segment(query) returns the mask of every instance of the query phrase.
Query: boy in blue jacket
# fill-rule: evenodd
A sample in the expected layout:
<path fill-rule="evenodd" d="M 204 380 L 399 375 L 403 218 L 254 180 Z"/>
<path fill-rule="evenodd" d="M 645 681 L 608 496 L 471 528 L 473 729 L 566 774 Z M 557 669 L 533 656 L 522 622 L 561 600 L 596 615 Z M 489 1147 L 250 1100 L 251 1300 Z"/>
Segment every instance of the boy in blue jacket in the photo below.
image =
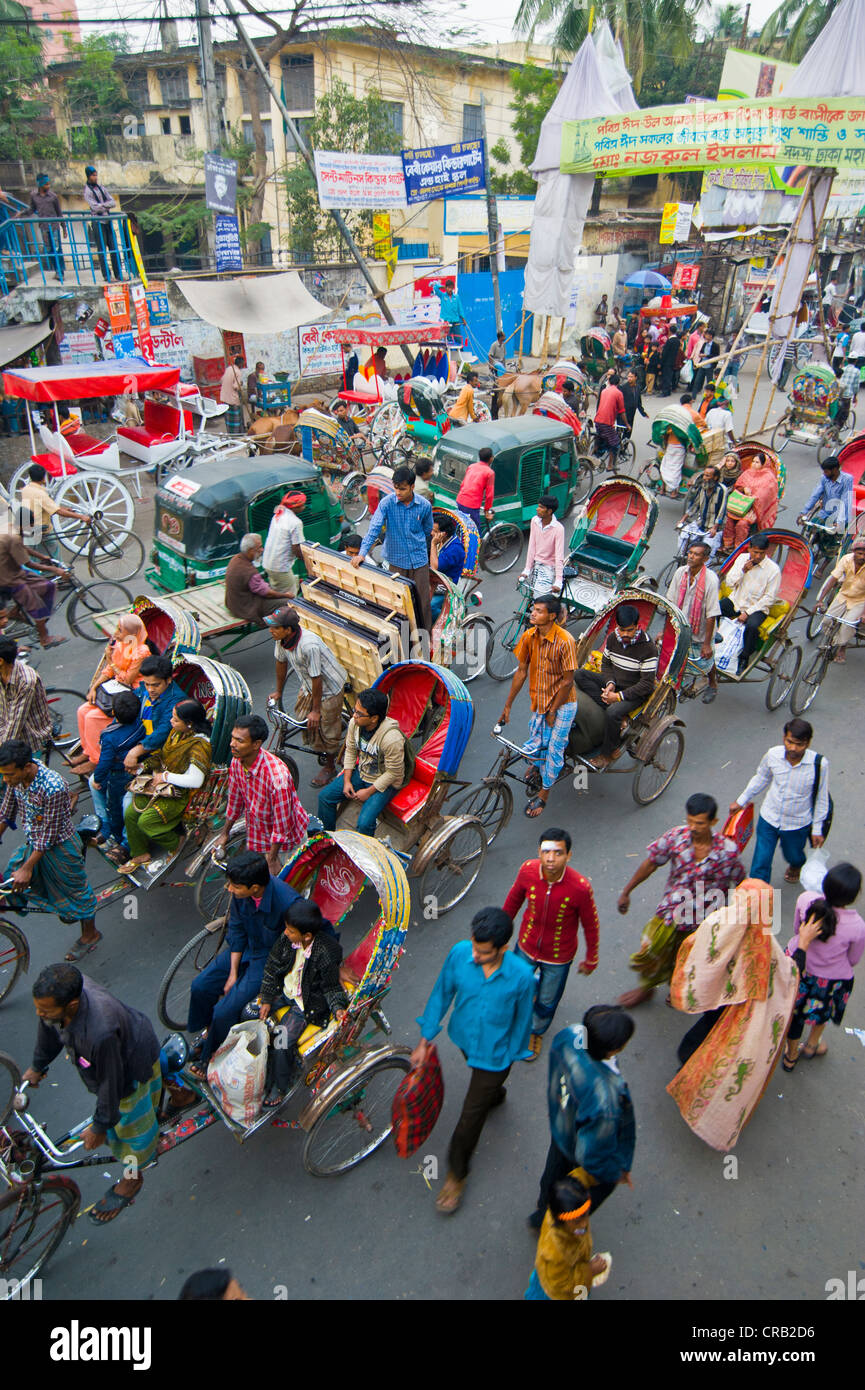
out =
<path fill-rule="evenodd" d="M 129 750 L 138 744 L 144 735 L 144 728 L 141 717 L 141 704 L 136 692 L 130 690 L 117 693 L 112 700 L 113 720 L 100 734 L 100 758 L 89 779 L 95 809 L 100 818 L 103 840 L 113 840 L 118 847 L 122 842 L 124 834 L 123 801 L 131 776 L 124 766 L 124 759 Z"/>

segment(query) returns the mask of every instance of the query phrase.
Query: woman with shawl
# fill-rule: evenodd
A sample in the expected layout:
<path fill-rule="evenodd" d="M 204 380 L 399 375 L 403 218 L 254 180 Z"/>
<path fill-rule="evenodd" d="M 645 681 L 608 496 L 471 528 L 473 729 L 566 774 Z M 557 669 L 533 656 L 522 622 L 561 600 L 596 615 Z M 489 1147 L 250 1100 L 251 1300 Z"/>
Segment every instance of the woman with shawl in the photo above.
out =
<path fill-rule="evenodd" d="M 731 1150 L 761 1098 L 784 1047 L 784 1040 L 796 1000 L 799 976 L 795 962 L 785 956 L 772 932 L 773 890 L 760 880 L 747 879 L 734 891 L 730 905 L 712 912 L 680 946 L 671 986 L 672 1006 L 683 1012 L 704 1015 L 681 1042 L 678 1055 L 683 1066 L 667 1087 L 686 1123 L 705 1142 L 722 1153 Z"/>
<path fill-rule="evenodd" d="M 146 788 L 135 792 L 124 816 L 130 858 L 118 867 L 120 873 L 131 873 L 150 862 L 152 845 L 156 845 L 166 855 L 174 855 L 183 840 L 182 818 L 192 793 L 203 785 L 211 763 L 211 730 L 204 707 L 195 699 L 179 701 L 172 711 L 170 732 L 163 746 L 146 758 L 141 768 L 142 774 L 148 774 Z"/>
<path fill-rule="evenodd" d="M 769 465 L 764 453 L 758 452 L 754 456 L 749 467 L 740 474 L 735 485 L 736 491 L 754 498 L 754 504 L 743 517 L 737 519 L 730 513 L 728 499 L 728 514 L 723 535 L 723 549 L 727 551 L 734 549 L 746 540 L 752 528 L 762 533 L 773 525 L 777 517 L 779 501 L 778 496 L 778 482 L 774 471 Z"/>
<path fill-rule="evenodd" d="M 107 681 L 131 689 L 140 684 L 140 665 L 151 653 L 147 640 L 147 631 L 141 619 L 136 614 L 124 614 L 119 618 L 113 638 L 108 643 L 103 660 L 96 672 L 85 703 L 78 708 L 77 714 L 79 734 L 83 752 L 77 758 L 70 760 L 73 770 L 83 775 L 92 771 L 100 756 L 100 734 L 111 721 L 113 694 L 120 692 L 114 687 L 99 693 Z"/>

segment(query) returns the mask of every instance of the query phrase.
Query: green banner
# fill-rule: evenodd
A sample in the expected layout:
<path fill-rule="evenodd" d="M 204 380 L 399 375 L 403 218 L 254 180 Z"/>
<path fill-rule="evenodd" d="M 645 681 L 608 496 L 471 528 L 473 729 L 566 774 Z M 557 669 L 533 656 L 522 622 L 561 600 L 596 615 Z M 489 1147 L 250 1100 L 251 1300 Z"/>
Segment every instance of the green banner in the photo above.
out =
<path fill-rule="evenodd" d="M 609 117 L 563 122 L 561 165 L 562 173 L 628 174 L 658 172 L 670 169 L 704 169 L 770 165 L 791 166 L 865 167 L 865 98 L 838 100 L 832 98 L 787 100 L 779 97 L 742 103 L 718 102 L 663 106 Z"/>

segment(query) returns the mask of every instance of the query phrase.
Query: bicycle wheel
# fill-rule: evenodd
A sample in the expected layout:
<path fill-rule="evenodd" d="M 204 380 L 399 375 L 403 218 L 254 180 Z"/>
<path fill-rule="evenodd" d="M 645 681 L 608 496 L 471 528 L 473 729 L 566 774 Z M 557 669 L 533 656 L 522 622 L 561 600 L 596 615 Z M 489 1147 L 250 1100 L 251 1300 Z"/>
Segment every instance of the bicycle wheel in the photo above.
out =
<path fill-rule="evenodd" d="M 196 908 L 205 921 L 211 921 L 227 913 L 229 896 L 225 884 L 225 872 L 217 866 L 208 855 L 205 859 L 196 881 L 194 896 Z M 244 831 L 230 837 L 226 849 L 225 856 L 226 860 L 244 849 L 246 841 Z"/>
<path fill-rule="evenodd" d="M 93 539 L 88 554 L 88 567 L 91 574 L 110 581 L 121 582 L 134 578 L 142 568 L 146 554 L 144 543 L 134 531 L 105 533 Z"/>
<path fill-rule="evenodd" d="M 815 610 L 809 615 L 806 627 L 806 635 L 808 639 L 812 641 L 816 640 L 819 632 L 825 620 L 825 614 Z"/>
<path fill-rule="evenodd" d="M 29 947 L 24 933 L 15 925 L 0 918 L 0 1003 L 4 1000 L 13 988 L 20 974 L 29 967 Z"/>
<path fill-rule="evenodd" d="M 80 692 L 70 689 L 46 687 L 46 696 L 51 723 L 50 741 L 53 746 L 61 749 L 71 746 L 78 741 L 77 709 L 86 702 L 86 697 Z"/>
<path fill-rule="evenodd" d="M 487 847 L 486 835 L 483 827 L 478 822 L 470 821 L 463 824 L 454 823 L 423 872 L 419 889 L 419 901 L 425 906 L 431 902 L 436 907 L 436 920 L 453 909 L 469 893 L 482 869 Z"/>
<path fill-rule="evenodd" d="M 675 776 L 684 754 L 684 735 L 680 726 L 672 725 L 662 736 L 651 750 L 648 759 L 638 765 L 632 784 L 632 794 L 636 803 L 641 806 L 648 805 L 661 796 Z"/>
<path fill-rule="evenodd" d="M 389 1136 L 393 1127 L 392 1112 L 393 1098 L 399 1083 L 410 1069 L 409 1057 L 393 1055 L 375 1061 L 346 1082 L 314 1124 L 306 1139 L 303 1151 L 303 1163 L 307 1172 L 318 1177 L 334 1176 L 349 1170 L 380 1147 Z"/>
<path fill-rule="evenodd" d="M 470 789 L 445 806 L 446 814 L 456 816 L 466 815 L 475 817 L 480 821 L 489 847 L 509 822 L 513 809 L 513 797 L 510 786 L 502 779 Z"/>
<path fill-rule="evenodd" d="M 636 461 L 636 449 L 632 438 L 629 436 L 621 441 L 619 451 L 617 472 L 629 474 Z"/>
<path fill-rule="evenodd" d="M 67 622 L 72 632 L 90 642 L 105 644 L 106 632 L 97 623 L 106 613 L 118 610 L 127 610 L 131 608 L 132 596 L 129 590 L 119 583 L 107 581 L 98 581 L 92 584 L 81 587 L 70 599 L 66 610 Z"/>
<path fill-rule="evenodd" d="M 666 594 L 666 591 L 680 563 L 675 557 L 667 563 L 658 574 L 654 582 L 656 590 L 659 594 Z"/>
<path fill-rule="evenodd" d="M 790 440 L 790 436 L 787 421 L 786 415 L 776 425 L 773 431 L 770 441 L 770 448 L 778 453 L 783 452 Z"/>
<path fill-rule="evenodd" d="M 510 679 L 517 669 L 518 663 L 513 653 L 521 633 L 520 617 L 514 614 L 494 630 L 487 649 L 486 671 L 494 680 L 503 681 Z"/>
<path fill-rule="evenodd" d="M 480 561 L 483 568 L 491 573 L 497 574 L 506 573 L 516 565 L 522 553 L 523 535 L 519 528 L 513 523 L 506 522 L 494 525 L 482 539 L 480 551 Z"/>
<path fill-rule="evenodd" d="M 160 985 L 157 1003 L 157 1013 L 162 1024 L 172 1030 L 187 1031 L 191 985 L 200 973 L 211 963 L 222 947 L 226 933 L 226 919 L 222 918 L 199 931 L 184 947 L 169 965 Z"/>
<path fill-rule="evenodd" d="M 4 1301 L 21 1296 L 21 1292 L 38 1273 L 62 1242 L 77 1216 L 80 1208 L 81 1195 L 77 1185 L 65 1176 L 52 1174 L 42 1179 L 38 1187 L 31 1183 L 18 1184 L 0 1199 L 0 1273 L 3 1277 L 3 1288 L 0 1297 Z"/>
<path fill-rule="evenodd" d="M 477 614 L 467 619 L 455 633 L 453 639 L 453 649 L 449 667 L 452 673 L 468 685 L 485 671 L 489 652 L 492 646 L 493 630 L 491 618 Z"/>
<path fill-rule="evenodd" d="M 767 708 L 771 711 L 778 710 L 792 690 L 797 678 L 802 661 L 802 649 L 788 640 L 780 642 L 780 649 L 774 661 L 769 664 L 774 668 L 768 684 L 765 700 Z"/>
<path fill-rule="evenodd" d="M 797 679 L 790 696 L 790 711 L 796 716 L 802 716 L 813 704 L 829 666 L 831 654 L 830 649 L 826 648 L 818 651 L 805 671 Z"/>
<path fill-rule="evenodd" d="M 586 455 L 578 455 L 577 462 L 577 468 L 575 476 L 575 484 L 572 505 L 578 505 L 585 501 L 592 491 L 594 479 L 594 469 L 591 459 Z"/>
<path fill-rule="evenodd" d="M 356 472 L 346 479 L 341 495 L 341 504 L 343 512 L 347 520 L 354 524 L 362 520 L 368 513 L 367 480 L 365 476 Z"/>

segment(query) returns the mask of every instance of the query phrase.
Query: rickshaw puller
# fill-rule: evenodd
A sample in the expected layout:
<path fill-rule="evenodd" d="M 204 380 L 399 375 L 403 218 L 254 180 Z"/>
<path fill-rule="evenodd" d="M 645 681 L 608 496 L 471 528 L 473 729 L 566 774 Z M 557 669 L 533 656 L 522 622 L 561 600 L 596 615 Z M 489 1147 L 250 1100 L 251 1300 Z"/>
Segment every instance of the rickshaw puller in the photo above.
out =
<path fill-rule="evenodd" d="M 850 527 L 854 512 L 853 479 L 851 475 L 841 471 L 840 459 L 836 456 L 825 458 L 820 467 L 824 475 L 811 494 L 797 520 L 800 525 L 809 520 L 817 521 L 821 524 L 831 523 L 844 530 Z"/>
<path fill-rule="evenodd" d="M 310 784 L 317 788 L 325 786 L 336 774 L 335 755 L 342 742 L 342 713 L 347 674 L 318 635 L 303 629 L 296 611 L 287 606 L 265 620 L 275 639 L 276 687 L 270 698 L 280 701 L 290 664 L 300 679 L 301 687 L 295 706 L 295 717 L 306 720 L 303 742 L 322 751 L 326 758 L 321 772 Z"/>
<path fill-rule="evenodd" d="M 529 613 L 530 628 L 522 635 L 514 650 L 518 665 L 500 720 L 502 726 L 509 722 L 512 703 L 528 677 L 531 709 L 528 741 L 524 747 L 525 758 L 534 765 L 527 782 L 534 793 L 524 812 L 532 819 L 544 810 L 549 792 L 562 771 L 569 733 L 577 711 L 577 701 L 574 677 L 577 664 L 577 653 L 574 638 L 556 622 L 560 612 L 560 600 L 552 594 L 536 598 Z"/>
<path fill-rule="evenodd" d="M 860 621 L 865 611 L 865 537 L 858 537 L 854 540 L 851 553 L 841 557 L 822 587 L 817 599 L 817 611 L 825 611 L 830 618 L 838 618 L 843 620 L 836 640 L 838 649 L 834 659 L 837 663 L 844 663 L 846 659 L 846 646 L 854 636 L 854 624 Z M 832 589 L 839 584 L 838 593 L 826 608 L 825 598 Z"/>

